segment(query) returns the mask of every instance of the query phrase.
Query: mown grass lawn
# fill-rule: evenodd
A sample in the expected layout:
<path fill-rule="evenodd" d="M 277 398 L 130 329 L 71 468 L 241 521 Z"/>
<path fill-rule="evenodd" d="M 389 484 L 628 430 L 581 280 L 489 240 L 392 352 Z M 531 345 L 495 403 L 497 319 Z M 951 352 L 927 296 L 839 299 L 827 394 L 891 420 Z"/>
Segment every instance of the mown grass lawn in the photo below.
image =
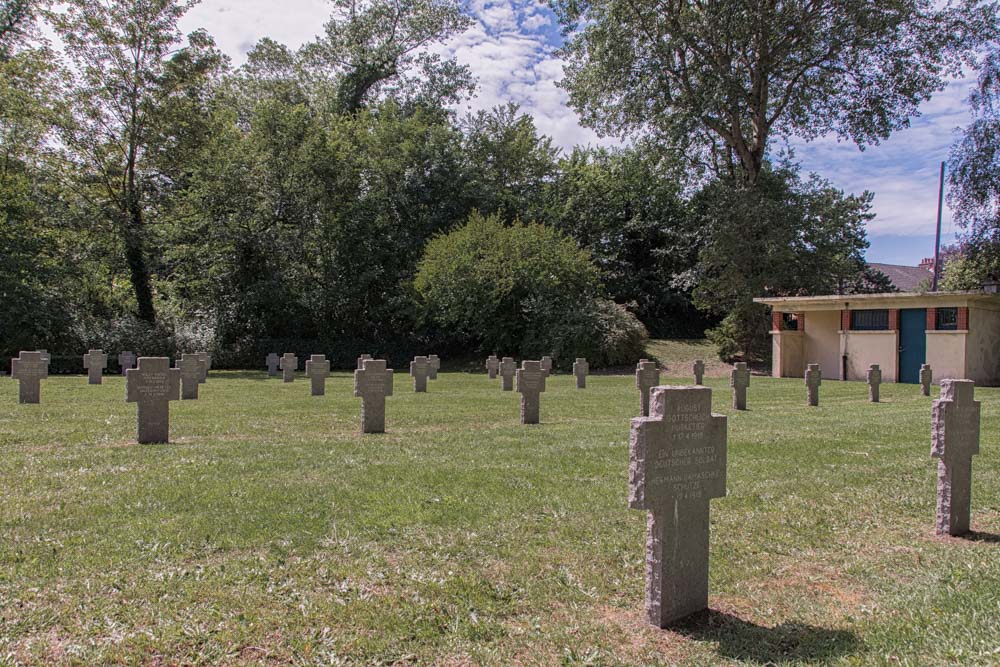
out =
<path fill-rule="evenodd" d="M 1000 389 L 976 389 L 983 406 L 982 452 L 974 462 L 974 540 L 934 537 L 935 462 L 929 458 L 930 401 L 913 386 L 882 385 L 883 404 L 867 404 L 864 384 L 825 382 L 820 408 L 806 408 L 802 380 L 752 379 L 749 412 L 733 414 L 726 379 L 712 379 L 717 411 L 729 414 L 729 496 L 712 502 L 711 612 L 668 632 L 648 628 L 643 617 L 644 514 L 626 509 L 628 421 L 639 405 L 632 376 L 593 376 L 581 392 L 567 374 L 549 379 L 539 427 L 518 425 L 518 398 L 481 375 L 443 373 L 426 394 L 413 394 L 409 378 L 398 373 L 384 436 L 358 434 L 360 403 L 345 372 L 332 376 L 326 397 L 311 397 L 303 377 L 291 385 L 256 373 L 213 372 L 198 401 L 172 403 L 172 444 L 135 446 L 135 406 L 124 402 L 124 380 L 114 376 L 94 388 L 82 377 L 56 377 L 43 382 L 41 406 L 18 406 L 15 381 L 0 381 L 0 663 L 307 664 L 893 664 L 1000 664 Z"/>

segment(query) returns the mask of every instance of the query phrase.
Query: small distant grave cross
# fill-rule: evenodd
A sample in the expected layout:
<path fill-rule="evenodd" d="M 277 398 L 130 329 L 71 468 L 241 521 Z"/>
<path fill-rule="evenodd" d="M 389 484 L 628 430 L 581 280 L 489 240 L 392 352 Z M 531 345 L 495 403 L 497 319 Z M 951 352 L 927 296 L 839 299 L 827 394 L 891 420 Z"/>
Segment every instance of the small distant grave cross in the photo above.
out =
<path fill-rule="evenodd" d="M 364 361 L 374 358 L 369 354 L 361 354 L 357 360 L 357 369 L 359 370 L 363 369 Z"/>
<path fill-rule="evenodd" d="M 427 384 L 428 376 L 431 371 L 429 360 L 427 356 L 417 356 L 410 364 L 409 372 L 413 379 L 414 391 L 417 393 L 425 393 L 427 390 Z"/>
<path fill-rule="evenodd" d="M 87 354 L 83 355 L 83 366 L 88 372 L 88 383 L 92 385 L 98 385 L 102 384 L 102 372 L 107 366 L 108 355 L 99 349 L 90 349 Z"/>
<path fill-rule="evenodd" d="M 523 361 L 521 369 L 517 370 L 516 375 L 517 392 L 521 394 L 521 424 L 539 424 L 540 394 L 545 391 L 545 381 L 546 377 L 540 361 Z"/>
<path fill-rule="evenodd" d="M 499 367 L 499 371 L 502 382 L 502 391 L 513 391 L 513 380 L 517 370 L 515 360 L 511 357 L 503 357 Z"/>
<path fill-rule="evenodd" d="M 386 368 L 386 361 L 381 359 L 368 359 L 363 361 L 363 368 L 355 371 L 354 396 L 362 398 L 362 433 L 385 433 L 385 413 L 386 397 L 392 395 L 393 389 L 393 369 Z"/>
<path fill-rule="evenodd" d="M 693 366 L 692 368 L 695 380 L 695 385 L 702 385 L 704 377 L 705 365 L 703 360 L 698 359 L 693 362 Z"/>
<path fill-rule="evenodd" d="M 927 364 L 922 364 L 919 375 L 919 379 L 921 386 L 921 392 L 923 396 L 930 396 L 931 392 L 931 385 L 933 377 L 933 372 L 931 366 Z"/>
<path fill-rule="evenodd" d="M 205 383 L 207 380 L 208 372 L 211 368 L 211 355 L 204 351 L 200 351 L 195 353 L 202 363 L 201 372 L 201 376 L 198 383 Z"/>
<path fill-rule="evenodd" d="M 181 358 L 175 362 L 175 367 L 180 371 L 181 387 L 181 400 L 197 400 L 199 397 L 199 386 L 201 382 L 203 361 L 198 354 L 184 353 Z"/>
<path fill-rule="evenodd" d="M 882 379 L 882 373 L 878 364 L 871 364 L 866 374 L 866 380 L 868 387 L 869 397 L 869 401 L 875 403 L 880 402 L 880 386 Z"/>
<path fill-rule="evenodd" d="M 283 382 L 290 383 L 294 381 L 295 377 L 295 371 L 298 370 L 298 357 L 293 353 L 285 353 L 280 360 L 280 367 L 283 372 Z"/>
<path fill-rule="evenodd" d="M 635 378 L 636 386 L 640 392 L 640 415 L 644 417 L 649 416 L 650 393 L 651 389 L 659 384 L 660 380 L 660 373 L 655 362 L 642 359 L 638 364 L 636 369 Z"/>
<path fill-rule="evenodd" d="M 551 356 L 543 356 L 540 361 L 541 367 L 544 377 L 549 377 L 551 374 L 553 366 L 553 361 Z"/>
<path fill-rule="evenodd" d="M 280 362 L 280 357 L 276 353 L 272 352 L 267 355 L 266 360 L 266 365 L 269 378 L 270 377 L 276 377 L 278 373 L 278 369 Z"/>
<path fill-rule="evenodd" d="M 955 380 L 943 379 L 941 383 L 941 398 L 932 402 L 932 440 L 931 457 L 939 459 L 938 470 L 936 532 L 955 536 L 969 533 L 970 527 L 972 471 L 972 457 L 980 452 L 980 402 L 974 400 L 974 382 L 969 380 Z"/>
<path fill-rule="evenodd" d="M 134 352 L 130 351 L 123 351 L 118 356 L 118 361 L 121 373 L 124 377 L 127 370 L 135 366 L 136 360 L 136 356 Z"/>
<path fill-rule="evenodd" d="M 325 382 L 330 373 L 331 367 L 330 361 L 326 359 L 325 355 L 319 354 L 311 355 L 305 364 L 305 372 L 311 381 L 311 396 L 325 396 Z"/>
<path fill-rule="evenodd" d="M 11 377 L 19 381 L 19 404 L 40 404 L 40 380 L 48 378 L 48 361 L 45 357 L 48 353 L 42 352 L 20 351 L 18 357 L 11 360 Z"/>
<path fill-rule="evenodd" d="M 657 387 L 652 392 L 650 416 L 631 419 L 629 478 L 629 508 L 647 511 L 646 566 L 646 616 L 651 624 L 661 628 L 708 607 L 710 499 L 726 496 L 727 428 L 726 416 L 711 414 L 711 388 L 699 386 Z"/>
<path fill-rule="evenodd" d="M 500 362 L 496 355 L 490 355 L 486 361 L 486 367 L 488 374 L 489 379 L 496 379 L 499 369 L 499 364 Z"/>
<path fill-rule="evenodd" d="M 169 357 L 139 357 L 137 368 L 127 370 L 126 378 L 126 402 L 137 403 L 137 439 L 140 444 L 155 443 L 165 443 L 169 441 L 169 402 L 179 399 L 180 392 L 181 370 L 171 369 Z"/>
<path fill-rule="evenodd" d="M 440 360 L 438 355 L 430 355 L 427 357 L 428 361 L 428 379 L 432 380 L 436 380 L 440 369 Z"/>
<path fill-rule="evenodd" d="M 808 364 L 807 369 L 804 375 L 805 383 L 807 390 L 807 404 L 810 406 L 818 406 L 819 402 L 819 391 L 822 381 L 822 372 L 819 364 Z"/>
<path fill-rule="evenodd" d="M 750 384 L 751 374 L 746 362 L 737 362 L 730 373 L 730 386 L 732 387 L 733 399 L 733 408 L 741 411 L 747 409 L 747 390 Z"/>
<path fill-rule="evenodd" d="M 589 373 L 589 364 L 585 358 L 576 358 L 573 367 L 573 373 L 576 378 L 576 385 L 577 389 L 582 389 L 586 388 L 586 380 Z"/>

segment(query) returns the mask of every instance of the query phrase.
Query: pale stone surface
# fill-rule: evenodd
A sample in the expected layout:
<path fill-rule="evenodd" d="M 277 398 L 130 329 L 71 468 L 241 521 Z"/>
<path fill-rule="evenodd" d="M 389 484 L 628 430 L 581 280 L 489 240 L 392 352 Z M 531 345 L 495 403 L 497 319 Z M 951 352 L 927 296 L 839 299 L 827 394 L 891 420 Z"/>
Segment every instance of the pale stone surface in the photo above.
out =
<path fill-rule="evenodd" d="M 374 358 L 369 354 L 361 354 L 357 360 L 357 370 L 363 369 L 364 361 Z"/>
<path fill-rule="evenodd" d="M 869 392 L 869 402 L 880 402 L 880 387 L 882 376 L 879 364 L 871 364 L 866 374 L 866 380 Z"/>
<path fill-rule="evenodd" d="M 47 378 L 50 357 L 43 351 L 20 351 L 18 357 L 11 360 L 11 377 L 19 382 L 19 403 L 26 404 L 40 404 L 40 380 Z"/>
<path fill-rule="evenodd" d="M 330 361 L 322 354 L 314 354 L 306 361 L 305 368 L 305 372 L 311 381 L 311 396 L 321 396 L 325 395 L 325 386 L 326 380 L 330 373 L 331 367 Z"/>
<path fill-rule="evenodd" d="M 288 383 L 293 382 L 295 378 L 295 371 L 298 370 L 298 357 L 293 353 L 285 353 L 280 360 L 279 364 L 281 369 L 283 372 L 283 382 Z"/>
<path fill-rule="evenodd" d="M 551 356 L 543 356 L 540 362 L 542 371 L 545 377 L 547 377 L 551 374 L 553 366 L 553 361 Z"/>
<path fill-rule="evenodd" d="M 932 439 L 931 456 L 938 459 L 936 530 L 937 534 L 962 535 L 970 531 L 972 471 L 972 457 L 980 452 L 980 402 L 974 399 L 974 382 L 969 380 L 955 380 L 943 379 L 941 383 L 941 398 L 932 402 Z"/>
<path fill-rule="evenodd" d="M 195 353 L 201 362 L 202 363 L 201 372 L 201 376 L 199 380 L 201 384 L 207 382 L 208 372 L 211 368 L 211 355 L 204 351 L 200 351 Z"/>
<path fill-rule="evenodd" d="M 933 378 L 933 371 L 929 364 L 924 364 L 921 366 L 919 378 L 921 386 L 921 392 L 923 396 L 930 396 L 931 392 L 931 385 Z"/>
<path fill-rule="evenodd" d="M 123 376 L 125 375 L 127 370 L 134 367 L 136 362 L 136 356 L 134 352 L 130 351 L 123 351 L 118 356 L 118 362 Z"/>
<path fill-rule="evenodd" d="M 659 384 L 660 378 L 660 372 L 655 361 L 654 362 L 643 359 L 638 363 L 635 374 L 636 380 L 636 386 L 640 392 L 640 415 L 644 417 L 649 415 L 650 390 Z"/>
<path fill-rule="evenodd" d="M 726 495 L 727 417 L 711 413 L 711 388 L 699 386 L 679 387 L 657 387 L 652 391 L 650 416 L 631 419 L 629 478 L 629 508 L 647 511 L 646 560 L 646 596 L 645 609 L 648 621 L 655 626 L 662 628 L 708 607 L 709 559 L 709 500 Z"/>
<path fill-rule="evenodd" d="M 822 383 L 822 373 L 819 364 L 808 364 L 807 369 L 804 375 L 805 384 L 807 389 L 807 404 L 810 406 L 818 406 L 819 402 L 819 388 Z"/>
<path fill-rule="evenodd" d="M 186 353 L 181 358 L 175 362 L 175 367 L 180 371 L 181 385 L 181 400 L 196 400 L 199 396 L 199 386 L 201 382 L 202 372 L 202 360 L 199 355 Z"/>
<path fill-rule="evenodd" d="M 692 369 L 694 376 L 696 385 L 702 385 L 704 377 L 705 365 L 703 360 L 698 359 L 694 361 Z"/>
<path fill-rule="evenodd" d="M 103 370 L 107 367 L 108 355 L 99 349 L 90 349 L 87 354 L 83 355 L 83 366 L 88 372 L 88 383 L 92 385 L 98 385 L 102 384 Z"/>
<path fill-rule="evenodd" d="M 178 400 L 180 395 L 181 370 L 171 369 L 169 357 L 139 357 L 137 368 L 129 369 L 126 374 L 126 401 L 137 403 L 137 439 L 140 444 L 153 443 L 165 443 L 169 441 L 169 401 Z"/>
<path fill-rule="evenodd" d="M 747 410 L 747 390 L 750 384 L 751 373 L 746 362 L 737 362 L 730 373 L 730 386 L 732 387 L 733 399 L 733 408 L 737 410 Z"/>
<path fill-rule="evenodd" d="M 355 371 L 354 397 L 362 397 L 362 433 L 383 433 L 385 429 L 385 398 L 392 395 L 393 387 L 393 369 L 387 369 L 385 360 L 368 359 L 363 361 L 363 368 Z"/>
<path fill-rule="evenodd" d="M 419 393 L 423 393 L 427 391 L 427 382 L 431 369 L 430 363 L 428 357 L 424 356 L 416 356 L 410 364 L 409 374 L 413 377 L 414 392 Z"/>
<path fill-rule="evenodd" d="M 517 370 L 515 360 L 510 357 L 503 357 L 499 369 L 502 382 L 502 391 L 513 391 L 513 380 Z"/>
<path fill-rule="evenodd" d="M 42 354 L 42 359 L 47 367 L 51 362 L 51 355 L 45 349 L 36 350 Z"/>
<path fill-rule="evenodd" d="M 573 367 L 573 373 L 576 378 L 576 385 L 577 389 L 582 389 L 586 388 L 586 379 L 589 372 L 589 364 L 585 358 L 576 358 Z"/>
<path fill-rule="evenodd" d="M 428 368 L 429 366 L 428 378 L 431 380 L 437 380 L 438 371 L 440 370 L 440 358 L 436 355 L 430 355 L 427 357 L 428 361 Z"/>
<path fill-rule="evenodd" d="M 500 360 L 495 355 L 490 355 L 486 361 L 486 367 L 488 374 L 489 379 L 494 379 L 498 376 Z"/>
<path fill-rule="evenodd" d="M 538 424 L 540 417 L 540 394 L 545 391 L 546 376 L 540 361 L 523 361 L 521 369 L 517 369 L 516 378 L 517 392 L 521 394 L 521 424 Z"/>
<path fill-rule="evenodd" d="M 280 362 L 280 358 L 276 353 L 272 352 L 267 355 L 266 360 L 266 364 L 269 377 L 277 377 Z"/>

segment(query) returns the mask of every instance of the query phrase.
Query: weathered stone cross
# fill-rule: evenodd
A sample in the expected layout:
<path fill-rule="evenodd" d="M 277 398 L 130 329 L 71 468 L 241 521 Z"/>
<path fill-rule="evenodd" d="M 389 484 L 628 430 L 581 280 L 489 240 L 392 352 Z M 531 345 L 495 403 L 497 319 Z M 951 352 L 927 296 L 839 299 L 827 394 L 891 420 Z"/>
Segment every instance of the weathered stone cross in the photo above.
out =
<path fill-rule="evenodd" d="M 544 377 L 549 377 L 551 374 L 553 366 L 553 361 L 551 356 L 543 356 L 540 361 L 542 373 L 543 373 Z"/>
<path fill-rule="evenodd" d="M 11 360 L 11 377 L 19 381 L 19 403 L 26 404 L 40 404 L 40 380 L 48 377 L 48 362 L 45 358 L 46 352 L 40 352 L 20 351 L 18 357 Z"/>
<path fill-rule="evenodd" d="M 804 375 L 805 383 L 807 390 L 807 404 L 810 406 L 818 406 L 819 402 L 819 388 L 822 382 L 822 373 L 819 364 L 808 364 L 807 369 Z"/>
<path fill-rule="evenodd" d="M 513 391 L 513 380 L 517 369 L 513 357 L 503 357 L 499 367 L 499 371 L 502 382 L 502 391 Z"/>
<path fill-rule="evenodd" d="M 83 366 L 88 372 L 88 383 L 92 385 L 98 385 L 102 384 L 102 372 L 107 366 L 108 355 L 99 349 L 90 349 L 87 354 L 83 355 Z"/>
<path fill-rule="evenodd" d="M 374 358 L 369 354 L 361 354 L 357 360 L 357 370 L 363 369 L 364 360 L 368 360 Z"/>
<path fill-rule="evenodd" d="M 283 372 L 283 382 L 288 383 L 293 382 L 295 378 L 295 371 L 298 370 L 298 357 L 293 353 L 285 353 L 280 360 L 280 367 Z"/>
<path fill-rule="evenodd" d="M 276 377 L 280 361 L 280 357 L 276 353 L 272 352 L 267 355 L 266 360 L 266 364 L 269 377 Z"/>
<path fill-rule="evenodd" d="M 737 410 L 747 410 L 747 390 L 750 384 L 751 374 L 746 362 L 737 362 L 730 373 L 730 384 L 733 394 L 733 408 Z"/>
<path fill-rule="evenodd" d="M 211 368 L 211 355 L 204 351 L 195 352 L 196 354 L 202 362 L 201 375 L 198 383 L 205 383 L 207 380 L 208 372 Z"/>
<path fill-rule="evenodd" d="M 705 365 L 703 360 L 698 359 L 694 361 L 692 369 L 694 376 L 696 385 L 702 385 L 704 376 Z"/>
<path fill-rule="evenodd" d="M 499 359 L 494 355 L 490 355 L 486 361 L 486 367 L 488 374 L 489 379 L 496 379 L 499 369 Z"/>
<path fill-rule="evenodd" d="M 440 360 L 438 355 L 430 355 L 427 357 L 429 370 L 428 373 L 428 379 L 433 380 L 437 379 L 438 372 L 440 369 Z"/>
<path fill-rule="evenodd" d="M 680 387 L 657 387 L 652 392 L 650 416 L 631 419 L 629 478 L 629 508 L 648 511 L 646 545 L 646 616 L 651 624 L 661 628 L 708 607 L 710 499 L 726 496 L 727 427 L 726 416 L 711 414 L 711 388 L 699 386 Z"/>
<path fill-rule="evenodd" d="M 586 380 L 589 373 L 589 364 L 585 358 L 576 358 L 573 367 L 573 373 L 576 378 L 576 385 L 577 389 L 582 389 L 586 388 Z"/>
<path fill-rule="evenodd" d="M 136 356 L 134 352 L 130 351 L 123 351 L 118 356 L 118 361 L 123 377 L 126 373 L 126 371 L 134 366 L 136 362 Z"/>
<path fill-rule="evenodd" d="M 169 401 L 178 400 L 180 392 L 180 370 L 169 368 L 169 357 L 139 357 L 137 368 L 127 370 L 126 378 L 126 402 L 138 403 L 137 418 L 137 439 L 140 444 L 153 443 L 165 443 L 169 441 Z"/>
<path fill-rule="evenodd" d="M 199 396 L 199 386 L 201 382 L 202 372 L 202 360 L 198 354 L 194 354 L 184 353 L 181 358 L 175 362 L 175 367 L 180 371 L 181 387 L 181 400 L 196 400 Z"/>
<path fill-rule="evenodd" d="M 385 398 L 392 395 L 393 387 L 393 369 L 386 368 L 386 361 L 381 359 L 368 359 L 363 361 L 363 368 L 355 371 L 354 397 L 362 397 L 362 433 L 383 433 L 385 429 Z"/>
<path fill-rule="evenodd" d="M 970 528 L 972 469 L 972 457 L 980 452 L 980 402 L 974 400 L 974 382 L 969 380 L 955 380 L 943 379 L 941 383 L 941 398 L 932 402 L 932 441 L 931 456 L 939 459 L 938 472 L 936 533 L 956 536 L 968 533 Z"/>
<path fill-rule="evenodd" d="M 311 381 L 311 396 L 325 396 L 325 382 L 330 373 L 331 365 L 330 361 L 326 359 L 325 355 L 319 354 L 314 354 L 305 362 L 305 372 Z"/>
<path fill-rule="evenodd" d="M 517 392 L 521 394 L 521 424 L 539 424 L 540 394 L 545 391 L 545 381 L 546 377 L 540 361 L 522 361 L 522 368 L 517 370 L 516 375 Z"/>
<path fill-rule="evenodd" d="M 868 385 L 869 395 L 869 401 L 877 403 L 880 402 L 880 386 L 882 378 L 882 373 L 878 364 L 871 364 L 866 374 L 866 381 Z"/>
<path fill-rule="evenodd" d="M 933 377 L 933 371 L 929 364 L 923 364 L 920 370 L 919 379 L 921 386 L 921 392 L 923 396 L 930 396 L 931 392 L 931 385 Z"/>
<path fill-rule="evenodd" d="M 650 390 L 659 384 L 660 378 L 660 373 L 658 368 L 656 362 L 641 359 L 638 364 L 636 369 L 635 378 L 636 386 L 640 392 L 640 415 L 644 417 L 649 415 Z"/>
<path fill-rule="evenodd" d="M 428 357 L 424 356 L 416 356 L 410 364 L 409 372 L 413 379 L 414 392 L 419 393 L 425 393 L 427 390 L 427 380 L 431 369 Z"/>

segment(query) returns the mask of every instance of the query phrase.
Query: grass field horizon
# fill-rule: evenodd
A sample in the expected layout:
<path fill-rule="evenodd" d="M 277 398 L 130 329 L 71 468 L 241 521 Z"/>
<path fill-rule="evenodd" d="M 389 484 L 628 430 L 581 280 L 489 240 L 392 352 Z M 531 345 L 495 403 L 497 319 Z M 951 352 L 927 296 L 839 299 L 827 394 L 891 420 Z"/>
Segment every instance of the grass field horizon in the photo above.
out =
<path fill-rule="evenodd" d="M 1000 661 L 1000 442 L 1000 389 L 976 388 L 983 410 L 981 454 L 974 459 L 972 537 L 959 539 L 934 537 L 935 462 L 929 456 L 930 401 L 915 386 L 883 384 L 881 404 L 868 404 L 864 383 L 824 382 L 819 408 L 806 408 L 803 381 L 753 377 L 747 413 L 733 412 L 726 378 L 709 378 L 716 411 L 729 415 L 728 497 L 712 501 L 711 610 L 667 632 L 647 627 L 643 615 L 645 514 L 626 509 L 629 418 L 638 412 L 638 395 L 630 375 L 594 375 L 582 392 L 565 373 L 549 379 L 538 427 L 518 425 L 518 398 L 481 374 L 443 373 L 426 394 L 413 394 L 411 379 L 397 372 L 384 435 L 359 434 L 360 400 L 353 397 L 350 373 L 334 373 L 323 397 L 311 397 L 303 375 L 290 385 L 257 372 L 213 372 L 198 401 L 172 402 L 170 445 L 134 445 L 135 407 L 124 402 L 124 379 L 109 376 L 97 387 L 78 376 L 54 377 L 42 383 L 42 405 L 17 405 L 17 382 L 0 380 L 0 479 L 5 495 L 0 514 L 0 663 L 299 664 L 995 664 Z M 663 384 L 690 384 L 690 378 L 663 377 Z"/>

